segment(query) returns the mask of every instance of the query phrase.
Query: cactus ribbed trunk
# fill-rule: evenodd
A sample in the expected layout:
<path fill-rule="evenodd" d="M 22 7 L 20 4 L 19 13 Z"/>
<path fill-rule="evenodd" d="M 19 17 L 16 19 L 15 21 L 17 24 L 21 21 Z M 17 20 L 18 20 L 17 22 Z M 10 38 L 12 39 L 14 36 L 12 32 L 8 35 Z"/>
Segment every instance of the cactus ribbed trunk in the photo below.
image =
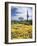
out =
<path fill-rule="evenodd" d="M 27 12 L 27 23 L 28 21 L 28 10 Z"/>

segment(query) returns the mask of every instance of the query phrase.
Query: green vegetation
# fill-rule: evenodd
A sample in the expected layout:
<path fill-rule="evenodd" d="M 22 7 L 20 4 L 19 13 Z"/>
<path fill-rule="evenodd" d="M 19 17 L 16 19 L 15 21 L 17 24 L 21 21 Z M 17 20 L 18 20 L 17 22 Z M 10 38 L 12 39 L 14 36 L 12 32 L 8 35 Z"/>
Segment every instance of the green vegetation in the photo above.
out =
<path fill-rule="evenodd" d="M 27 20 L 23 20 L 25 21 L 11 21 L 11 24 L 18 24 L 16 23 L 21 24 L 25 24 L 32 25 L 32 20 L 28 20 L 28 23 Z"/>

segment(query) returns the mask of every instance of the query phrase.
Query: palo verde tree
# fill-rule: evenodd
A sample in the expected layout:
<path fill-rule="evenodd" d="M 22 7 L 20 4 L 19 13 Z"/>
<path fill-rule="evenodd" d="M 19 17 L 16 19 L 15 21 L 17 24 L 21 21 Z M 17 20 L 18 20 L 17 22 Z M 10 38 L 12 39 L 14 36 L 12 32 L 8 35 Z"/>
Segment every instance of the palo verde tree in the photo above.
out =
<path fill-rule="evenodd" d="M 22 21 L 25 19 L 23 17 L 19 17 L 19 20 Z"/>

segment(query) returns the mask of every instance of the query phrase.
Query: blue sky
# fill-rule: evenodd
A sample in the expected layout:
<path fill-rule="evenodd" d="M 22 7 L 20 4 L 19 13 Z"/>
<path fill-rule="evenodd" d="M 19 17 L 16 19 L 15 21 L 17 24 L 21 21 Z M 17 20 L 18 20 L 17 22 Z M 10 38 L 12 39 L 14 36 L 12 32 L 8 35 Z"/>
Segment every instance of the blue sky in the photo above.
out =
<path fill-rule="evenodd" d="M 32 8 L 30 7 L 22 7 L 16 6 L 18 7 L 12 6 L 11 9 L 11 20 L 19 20 L 19 17 L 23 17 L 25 21 L 26 19 L 27 21 L 27 10 L 28 12 L 29 17 L 28 18 L 29 20 L 32 19 Z"/>

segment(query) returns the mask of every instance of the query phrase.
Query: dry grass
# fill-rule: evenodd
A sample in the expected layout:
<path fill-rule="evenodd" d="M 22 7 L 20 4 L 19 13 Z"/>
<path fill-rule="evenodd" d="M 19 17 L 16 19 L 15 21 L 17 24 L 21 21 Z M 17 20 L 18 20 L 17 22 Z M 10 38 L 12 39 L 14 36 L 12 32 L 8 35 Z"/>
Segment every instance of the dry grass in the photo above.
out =
<path fill-rule="evenodd" d="M 28 25 L 22 24 L 12 24 L 11 27 L 11 39 L 17 38 L 15 39 L 27 39 L 32 38 L 32 25 Z"/>

